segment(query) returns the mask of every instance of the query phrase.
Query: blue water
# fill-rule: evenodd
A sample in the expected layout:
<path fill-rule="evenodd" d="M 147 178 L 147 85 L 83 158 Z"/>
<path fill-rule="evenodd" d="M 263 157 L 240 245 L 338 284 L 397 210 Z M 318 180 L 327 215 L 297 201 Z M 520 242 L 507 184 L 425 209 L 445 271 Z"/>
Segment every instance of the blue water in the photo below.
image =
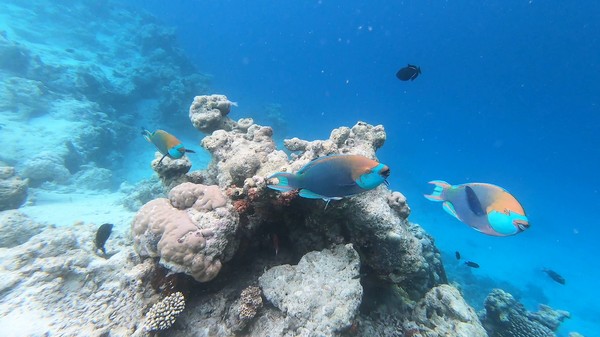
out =
<path fill-rule="evenodd" d="M 267 116 L 265 107 L 276 104 L 285 124 L 276 129 L 276 138 L 326 139 L 333 128 L 353 125 L 359 120 L 385 126 L 388 138 L 377 158 L 391 167 L 390 187 L 405 194 L 412 209 L 410 220 L 423 226 L 435 239 L 438 247 L 448 255 L 457 250 L 482 266 L 470 273 L 508 283 L 524 292 L 521 299 L 531 311 L 537 308 L 536 296 L 527 294 L 528 284 L 541 288 L 551 307 L 570 311 L 573 316 L 560 327 L 562 337 L 575 330 L 589 337 L 599 335 L 600 291 L 595 285 L 600 277 L 599 261 L 600 161 L 600 2 L 587 0 L 567 3 L 542 1 L 493 1 L 469 2 L 415 1 L 254 1 L 128 0 L 123 2 L 142 13 L 148 10 L 167 26 L 176 27 L 177 42 L 199 72 L 212 75 L 210 92 L 223 94 L 240 105 L 231 114 L 234 119 L 251 116 L 260 124 L 271 124 L 274 118 Z M 506 188 L 523 203 L 533 227 L 519 236 L 499 238 L 481 235 L 446 214 L 439 205 L 421 197 L 432 190 L 428 180 L 442 179 L 451 183 L 490 182 Z M 153 171 L 130 162 L 115 168 L 132 181 L 149 176 Z M 395 76 L 396 71 L 409 63 L 421 66 L 422 74 L 413 82 L 400 82 Z M 152 157 L 153 150 L 138 137 L 127 148 L 133 158 Z M 568 280 L 564 286 L 550 280 L 541 268 L 552 268 Z M 189 143 L 196 143 L 200 136 L 187 123 L 180 138 Z M 144 120 L 151 127 L 161 127 L 156 120 Z M 186 97 L 181 105 L 188 106 L 193 97 Z M 181 119 L 187 120 L 187 111 L 181 110 Z M 478 309 L 483 303 L 470 303 Z"/>
<path fill-rule="evenodd" d="M 440 2 L 436 1 L 252 1 L 176 1 L 167 3 L 147 0 L 129 2 L 150 11 L 166 23 L 176 27 L 180 43 L 201 71 L 214 75 L 213 88 L 241 104 L 239 110 L 261 121 L 261 108 L 268 103 L 280 103 L 288 124 L 287 135 L 308 139 L 326 139 L 331 129 L 343 125 L 352 125 L 358 120 L 384 125 L 389 138 L 377 157 L 392 168 L 391 187 L 404 192 L 412 209 L 411 220 L 421 224 L 435 239 L 441 250 L 451 252 L 457 250 L 483 266 L 474 273 L 509 282 L 522 289 L 529 284 L 542 288 L 551 306 L 572 312 L 573 317 L 563 324 L 561 331 L 580 331 L 588 336 L 597 335 L 600 292 L 594 284 L 600 279 L 598 237 L 600 201 L 600 35 L 600 3 L 591 0 L 572 3 L 533 1 Z M 523 203 L 533 224 L 529 232 L 508 238 L 487 237 L 450 218 L 439 206 L 420 197 L 431 190 L 428 181 L 441 178 L 452 183 L 489 182 L 505 187 Z M 399 82 L 394 73 L 408 63 L 420 65 L 423 74 L 413 82 Z M 553 268 L 567 279 L 565 287 L 552 281 L 540 269 Z M 523 296 L 524 303 L 533 311 L 538 303 Z"/>

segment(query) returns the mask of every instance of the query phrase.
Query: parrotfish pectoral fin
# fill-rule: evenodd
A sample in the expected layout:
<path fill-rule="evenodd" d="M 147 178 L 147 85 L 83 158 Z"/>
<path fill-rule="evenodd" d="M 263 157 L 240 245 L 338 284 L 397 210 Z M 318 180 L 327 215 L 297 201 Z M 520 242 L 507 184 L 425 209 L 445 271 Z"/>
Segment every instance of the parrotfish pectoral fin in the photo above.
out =
<path fill-rule="evenodd" d="M 486 215 L 486 211 L 483 208 L 480 202 L 478 197 L 475 192 L 470 186 L 466 186 L 465 189 L 467 196 L 467 200 L 470 210 L 477 216 L 482 216 Z"/>
<path fill-rule="evenodd" d="M 443 204 L 443 209 L 448 213 L 457 219 L 460 220 L 452 203 L 448 202 L 449 201 L 444 201 Z"/>
<path fill-rule="evenodd" d="M 334 198 L 328 198 L 324 196 L 318 194 L 306 189 L 301 189 L 299 193 L 299 196 L 306 198 L 313 199 L 322 199 L 328 201 L 326 200 L 332 199 L 336 199 Z"/>
<path fill-rule="evenodd" d="M 444 181 L 438 180 L 433 180 L 435 181 L 430 181 L 429 184 L 431 184 L 435 185 L 434 190 L 431 195 L 425 195 L 423 196 L 429 200 L 436 201 L 441 201 L 445 200 L 442 197 L 442 192 L 446 189 L 452 188 L 450 184 Z"/>
<path fill-rule="evenodd" d="M 267 187 L 278 191 L 285 192 L 291 191 L 297 189 L 295 183 L 297 179 L 296 175 L 289 173 L 283 172 L 279 172 L 274 174 L 267 178 L 269 180 L 273 179 L 277 179 L 278 182 L 275 184 L 267 184 Z"/>
<path fill-rule="evenodd" d="M 167 155 L 168 154 L 166 154 L 162 156 L 157 165 L 160 165 L 163 160 Z"/>

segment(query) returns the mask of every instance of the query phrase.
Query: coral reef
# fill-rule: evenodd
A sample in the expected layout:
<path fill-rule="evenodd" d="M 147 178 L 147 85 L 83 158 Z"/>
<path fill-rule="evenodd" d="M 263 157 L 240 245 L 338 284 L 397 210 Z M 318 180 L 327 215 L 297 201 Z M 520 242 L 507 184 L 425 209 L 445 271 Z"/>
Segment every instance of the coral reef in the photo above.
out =
<path fill-rule="evenodd" d="M 156 177 L 143 180 L 134 185 L 125 182 L 120 185 L 119 191 L 126 196 L 122 199 L 122 203 L 126 209 L 137 212 L 143 205 L 153 199 L 166 196 L 166 192 L 161 181 Z"/>
<path fill-rule="evenodd" d="M 151 164 L 152 169 L 157 173 L 164 186 L 168 190 L 181 183 L 189 181 L 188 180 L 185 175 L 188 173 L 192 166 L 190 159 L 186 156 L 178 159 L 172 159 L 167 156 L 162 161 L 160 161 L 163 156 L 159 151 L 155 152 L 155 157 Z"/>
<path fill-rule="evenodd" d="M 20 245 L 9 249 L 0 247 L 0 322 L 4 336 L 42 336 L 49 335 L 82 336 L 104 335 L 119 336 L 131 336 L 137 328 L 149 303 L 156 301 L 156 295 L 148 280 L 154 269 L 152 261 L 142 262 L 134 252 L 129 241 L 119 233 L 110 240 L 116 251 L 108 260 L 94 255 L 93 238 L 97 225 L 76 224 L 68 227 L 48 227 Z M 25 231 L 32 225 L 30 220 L 11 222 L 18 230 Z M 41 228 L 41 224 L 33 227 Z"/>
<path fill-rule="evenodd" d="M 8 210 L 0 212 L 0 248 L 11 248 L 22 244 L 28 241 L 33 236 L 41 232 L 46 227 L 33 221 L 28 216 L 16 210 Z"/>
<path fill-rule="evenodd" d="M 0 211 L 11 209 L 15 209 L 21 206 L 25 201 L 27 197 L 28 185 L 28 180 L 22 180 L 20 177 L 16 176 L 14 168 L 6 165 L 0 161 Z"/>
<path fill-rule="evenodd" d="M 145 329 L 148 331 L 152 331 L 165 330 L 171 327 L 180 313 L 185 309 L 185 300 L 184 295 L 180 292 L 175 292 L 154 304 L 146 314 Z"/>
<path fill-rule="evenodd" d="M 500 289 L 494 289 L 487 297 L 485 303 L 485 313 L 482 314 L 481 320 L 490 337 L 555 337 L 554 332 L 562 321 L 570 316 L 569 312 L 561 311 L 556 311 L 547 306 L 542 306 L 537 313 L 528 312 L 521 303 L 514 299 L 512 295 Z"/>
<path fill-rule="evenodd" d="M 237 246 L 235 237 L 238 221 L 238 217 L 232 206 L 227 204 L 218 187 L 201 185 L 190 183 L 184 183 L 172 189 L 169 194 L 169 199 L 161 198 L 150 201 L 139 210 L 132 224 L 132 229 L 136 251 L 143 257 L 159 257 L 162 265 L 175 272 L 182 272 L 192 276 L 198 281 L 203 282 L 213 279 L 219 272 L 223 262 L 231 259 Z"/>
<path fill-rule="evenodd" d="M 487 337 L 487 333 L 481 325 L 475 312 L 463 299 L 458 290 L 448 285 L 440 285 L 431 289 L 416 305 L 411 315 L 411 319 L 416 325 L 420 335 L 424 337 L 446 336 L 463 337 Z M 411 326 L 411 323 L 407 323 L 406 326 Z"/>
<path fill-rule="evenodd" d="M 283 265 L 274 267 L 265 272 L 258 280 L 267 300 L 284 313 L 289 318 L 284 321 L 284 329 L 292 336 L 298 336 L 333 335 L 349 328 L 361 302 L 363 292 L 360 283 L 359 277 L 360 260 L 357 252 L 349 244 L 337 246 L 330 250 L 309 253 L 302 257 L 297 266 Z"/>
<path fill-rule="evenodd" d="M 230 112 L 231 108 L 236 103 L 229 101 L 227 97 L 223 95 L 204 95 L 202 96 L 196 96 L 189 110 L 189 117 L 194 127 L 203 133 L 210 134 L 216 130 L 220 130 L 231 131 L 239 127 L 242 129 L 247 128 L 253 121 L 247 119 L 236 122 L 227 116 Z"/>
<path fill-rule="evenodd" d="M 47 151 L 48 152 L 42 152 L 29 158 L 25 161 L 21 170 L 21 175 L 26 178 L 28 178 L 32 186 L 38 186 L 45 182 L 65 183 L 70 179 L 71 175 L 68 170 L 64 165 L 64 160 L 59 154 Z"/>

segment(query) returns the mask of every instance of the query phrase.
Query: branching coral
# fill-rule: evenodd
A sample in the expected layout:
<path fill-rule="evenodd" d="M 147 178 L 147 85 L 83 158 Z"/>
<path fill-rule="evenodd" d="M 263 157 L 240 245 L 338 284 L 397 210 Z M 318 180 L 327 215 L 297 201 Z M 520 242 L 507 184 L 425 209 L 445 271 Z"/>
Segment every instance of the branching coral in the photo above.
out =
<path fill-rule="evenodd" d="M 180 292 L 176 292 L 166 297 L 161 301 L 154 304 L 146 315 L 146 331 L 155 331 L 168 329 L 173 325 L 177 317 L 185 308 L 185 300 L 184 295 Z"/>

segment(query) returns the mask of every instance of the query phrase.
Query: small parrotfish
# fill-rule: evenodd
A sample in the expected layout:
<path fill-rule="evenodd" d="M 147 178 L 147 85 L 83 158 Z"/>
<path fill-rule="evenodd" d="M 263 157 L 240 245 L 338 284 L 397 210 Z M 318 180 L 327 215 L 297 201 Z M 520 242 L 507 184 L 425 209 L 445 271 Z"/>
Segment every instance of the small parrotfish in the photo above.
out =
<path fill-rule="evenodd" d="M 466 265 L 469 267 L 474 268 L 479 268 L 480 266 L 479 264 L 471 261 L 466 261 L 465 264 Z"/>
<path fill-rule="evenodd" d="M 410 80 L 412 81 L 418 77 L 421 73 L 421 68 L 417 66 L 409 64 L 406 67 L 402 68 L 396 73 L 396 77 L 402 81 L 406 81 Z"/>
<path fill-rule="evenodd" d="M 111 234 L 113 226 L 113 224 L 107 223 L 105 223 L 98 228 L 97 233 L 96 231 L 95 242 L 94 240 L 96 250 L 100 250 L 102 251 L 104 255 L 106 255 L 106 251 L 104 246 Z"/>
<path fill-rule="evenodd" d="M 495 185 L 483 183 L 470 183 L 453 186 L 443 181 L 436 180 L 429 183 L 435 185 L 433 194 L 424 196 L 430 200 L 443 202 L 443 209 L 451 215 L 479 232 L 494 236 L 508 236 L 517 234 L 522 232 L 530 227 L 525 211 L 518 201 L 504 189 Z"/>
<path fill-rule="evenodd" d="M 322 199 L 326 201 L 337 200 L 373 189 L 383 183 L 387 183 L 386 179 L 391 174 L 388 166 L 360 155 L 331 155 L 312 160 L 295 174 L 283 172 L 277 172 L 267 179 L 277 179 L 277 183 L 269 183 L 267 187 L 284 192 L 298 189 L 300 197 L 315 199 Z"/>
<path fill-rule="evenodd" d="M 543 269 L 543 270 L 551 279 L 560 284 L 565 285 L 566 281 L 561 275 L 554 271 L 549 269 Z"/>
<path fill-rule="evenodd" d="M 143 128 L 142 129 L 142 134 L 147 141 L 155 145 L 157 149 L 163 156 L 159 161 L 158 165 L 160 165 L 163 159 L 168 156 L 170 158 L 174 159 L 178 159 L 182 157 L 186 152 L 190 153 L 194 153 L 196 152 L 185 148 L 181 142 L 177 138 L 171 134 L 163 130 L 158 130 L 153 133 Z"/>

